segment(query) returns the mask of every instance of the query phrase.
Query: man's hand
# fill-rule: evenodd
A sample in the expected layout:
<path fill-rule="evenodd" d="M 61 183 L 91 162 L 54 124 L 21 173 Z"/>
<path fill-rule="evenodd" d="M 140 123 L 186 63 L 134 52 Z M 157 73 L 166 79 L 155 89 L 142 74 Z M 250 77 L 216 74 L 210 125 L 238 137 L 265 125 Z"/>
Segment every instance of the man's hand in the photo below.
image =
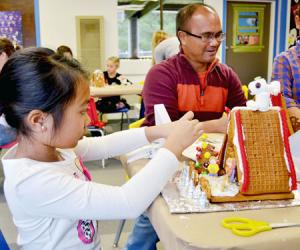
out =
<path fill-rule="evenodd" d="M 288 111 L 288 113 L 290 117 L 293 128 L 295 132 L 299 130 L 300 130 L 300 109 L 296 107 L 292 107 L 287 109 Z"/>
<path fill-rule="evenodd" d="M 204 132 L 209 133 L 226 133 L 227 131 L 228 121 L 226 116 L 222 116 L 221 118 L 213 120 L 202 122 L 202 127 L 204 131 Z"/>

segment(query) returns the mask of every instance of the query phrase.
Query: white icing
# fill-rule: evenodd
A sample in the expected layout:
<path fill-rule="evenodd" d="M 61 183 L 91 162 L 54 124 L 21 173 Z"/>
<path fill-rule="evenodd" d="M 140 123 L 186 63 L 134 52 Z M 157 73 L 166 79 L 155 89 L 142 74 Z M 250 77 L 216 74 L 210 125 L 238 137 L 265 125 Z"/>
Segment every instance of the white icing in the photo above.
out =
<path fill-rule="evenodd" d="M 284 141 L 283 123 L 282 119 L 279 112 L 278 113 L 279 120 L 280 126 L 281 134 L 284 145 L 284 157 L 287 169 L 290 174 L 291 171 L 291 166 L 290 166 L 287 158 L 287 154 Z M 292 178 L 289 178 L 289 185 L 291 189 L 292 183 Z"/>
<path fill-rule="evenodd" d="M 234 117 L 233 115 L 235 125 L 234 132 L 233 143 L 237 150 L 238 162 L 238 166 L 240 170 L 241 174 L 241 178 L 240 180 L 242 184 L 244 181 L 244 169 L 241 153 L 241 149 L 238 141 L 237 124 L 235 113 L 234 112 Z M 244 139 L 244 134 L 243 137 Z"/>
<path fill-rule="evenodd" d="M 207 175 L 203 177 L 206 178 L 209 182 L 212 196 L 228 196 L 232 197 L 239 193 L 239 189 L 237 185 L 234 183 L 229 183 L 228 181 L 228 177 L 227 175 L 219 176 L 211 176 Z"/>
<path fill-rule="evenodd" d="M 238 105 L 238 107 L 234 107 L 232 110 L 232 111 L 243 110 L 248 110 L 252 111 L 254 110 L 248 107 L 244 106 L 239 107 Z M 272 110 L 279 111 L 281 108 L 277 106 L 273 106 L 275 107 L 270 107 L 269 110 Z"/>

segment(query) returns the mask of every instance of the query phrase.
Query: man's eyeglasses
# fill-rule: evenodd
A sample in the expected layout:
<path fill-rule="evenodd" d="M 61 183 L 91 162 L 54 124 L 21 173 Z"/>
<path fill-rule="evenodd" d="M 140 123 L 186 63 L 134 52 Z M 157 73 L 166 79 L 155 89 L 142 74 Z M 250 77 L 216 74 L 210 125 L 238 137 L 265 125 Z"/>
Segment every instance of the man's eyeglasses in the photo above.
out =
<path fill-rule="evenodd" d="M 226 39 L 226 34 L 221 31 L 216 33 L 213 33 L 209 32 L 203 33 L 199 35 L 194 34 L 184 30 L 179 30 L 183 32 L 184 32 L 189 35 L 200 39 L 201 41 L 205 43 L 210 42 L 214 39 L 215 39 L 219 42 L 221 42 Z"/>

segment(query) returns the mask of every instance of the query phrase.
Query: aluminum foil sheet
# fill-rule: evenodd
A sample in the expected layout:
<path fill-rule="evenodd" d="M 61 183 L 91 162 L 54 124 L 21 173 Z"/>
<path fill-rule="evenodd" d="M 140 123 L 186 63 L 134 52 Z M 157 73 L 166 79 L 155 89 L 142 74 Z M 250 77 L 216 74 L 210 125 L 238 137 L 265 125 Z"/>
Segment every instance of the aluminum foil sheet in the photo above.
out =
<path fill-rule="evenodd" d="M 177 182 L 179 181 L 180 171 L 169 182 L 162 191 L 162 195 L 166 202 L 168 206 L 171 213 L 202 213 L 224 211 L 231 211 L 250 210 L 271 208 L 275 208 L 296 206 L 300 206 L 300 195 L 299 191 L 294 191 L 295 197 L 293 200 L 256 201 L 251 201 L 228 203 L 203 203 L 195 200 L 180 196 L 179 191 L 177 187 Z"/>

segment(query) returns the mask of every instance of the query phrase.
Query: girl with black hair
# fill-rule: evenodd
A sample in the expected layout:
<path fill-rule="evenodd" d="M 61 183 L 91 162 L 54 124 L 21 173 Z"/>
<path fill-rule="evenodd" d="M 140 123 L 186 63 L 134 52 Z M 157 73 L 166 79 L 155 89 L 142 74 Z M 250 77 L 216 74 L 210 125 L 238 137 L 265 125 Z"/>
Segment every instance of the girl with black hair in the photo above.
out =
<path fill-rule="evenodd" d="M 2 158 L 5 177 L 4 192 L 15 223 L 18 229 L 18 243 L 25 249 L 35 250 L 46 249 L 100 249 L 100 243 L 98 232 L 97 220 L 135 218 L 149 206 L 178 167 L 177 157 L 181 154 L 182 150 L 196 140 L 202 133 L 200 122 L 192 119 L 193 113 L 189 112 L 179 121 L 163 125 L 129 130 L 102 137 L 83 138 L 88 121 L 86 110 L 89 99 L 88 77 L 77 62 L 54 54 L 47 49 L 31 48 L 18 52 L 9 59 L 0 75 L 0 105 L 9 125 L 17 129 L 18 135 L 18 144 L 11 148 Z M 136 175 L 121 187 L 103 185 L 91 181 L 91 177 L 83 162 L 119 155 L 140 147 L 160 137 L 166 137 L 166 142 L 153 159 Z"/>

